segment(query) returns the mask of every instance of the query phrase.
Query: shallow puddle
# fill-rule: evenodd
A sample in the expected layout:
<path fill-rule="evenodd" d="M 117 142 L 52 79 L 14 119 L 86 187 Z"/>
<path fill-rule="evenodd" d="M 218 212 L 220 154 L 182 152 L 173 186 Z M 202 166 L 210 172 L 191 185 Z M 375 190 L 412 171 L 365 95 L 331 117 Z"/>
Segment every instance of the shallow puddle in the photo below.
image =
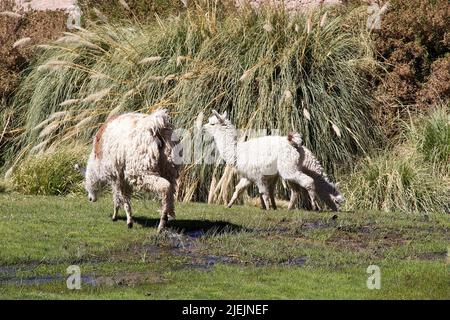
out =
<path fill-rule="evenodd" d="M 41 285 L 50 283 L 55 282 L 59 282 L 66 281 L 66 277 L 61 274 L 57 274 L 55 275 L 49 275 L 33 276 L 29 277 L 21 278 L 12 277 L 9 279 L 0 280 L 0 285 L 15 285 L 19 286 L 26 285 Z M 97 285 L 95 279 L 91 276 L 81 276 L 81 284 L 87 284 L 93 286 Z"/>
<path fill-rule="evenodd" d="M 295 257 L 297 258 L 289 259 L 285 264 L 285 265 L 290 266 L 304 266 L 307 260 L 307 258 L 305 257 Z"/>

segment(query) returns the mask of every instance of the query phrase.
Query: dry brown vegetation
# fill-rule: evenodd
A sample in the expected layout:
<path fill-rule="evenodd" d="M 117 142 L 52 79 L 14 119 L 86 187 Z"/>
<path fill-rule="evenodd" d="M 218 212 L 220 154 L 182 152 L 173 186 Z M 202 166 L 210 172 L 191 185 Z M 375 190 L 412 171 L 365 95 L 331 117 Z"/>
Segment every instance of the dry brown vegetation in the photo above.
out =
<path fill-rule="evenodd" d="M 117 20 L 126 20 L 128 19 L 137 20 L 142 23 L 144 23 L 150 20 L 154 20 L 158 16 L 163 16 L 168 14 L 172 14 L 176 15 L 185 9 L 183 2 L 179 0 L 128 0 L 125 2 L 127 7 L 120 4 L 120 1 L 116 0 L 79 0 L 83 12 L 88 19 L 98 17 L 93 9 L 95 8 L 106 15 L 108 19 Z M 192 1 L 187 4 L 192 6 Z"/>
<path fill-rule="evenodd" d="M 450 28 L 450 7 L 447 0 L 393 0 L 389 9 L 382 17 L 381 30 L 376 31 L 375 44 L 380 55 L 380 59 L 384 60 L 387 73 L 383 74 L 376 84 L 377 97 L 384 102 L 381 108 L 376 112 L 381 123 L 392 123 L 392 118 L 404 115 L 406 108 L 401 106 L 413 106 L 422 109 L 428 105 L 439 103 L 448 99 L 450 95 Z M 398 127 L 393 126 L 388 129 L 388 134 L 397 133 Z"/>
<path fill-rule="evenodd" d="M 16 17 L 5 15 L 0 15 L 0 99 L 8 99 L 18 85 L 20 78 L 20 73 L 27 67 L 35 52 L 32 45 L 46 42 L 55 39 L 60 36 L 61 32 L 66 30 L 66 14 L 63 12 L 22 12 L 20 17 Z M 0 4 L 0 12 L 8 11 L 12 10 L 12 1 L 3 1 Z M 27 38 L 31 39 L 28 41 L 23 40 L 21 45 L 17 41 Z"/>

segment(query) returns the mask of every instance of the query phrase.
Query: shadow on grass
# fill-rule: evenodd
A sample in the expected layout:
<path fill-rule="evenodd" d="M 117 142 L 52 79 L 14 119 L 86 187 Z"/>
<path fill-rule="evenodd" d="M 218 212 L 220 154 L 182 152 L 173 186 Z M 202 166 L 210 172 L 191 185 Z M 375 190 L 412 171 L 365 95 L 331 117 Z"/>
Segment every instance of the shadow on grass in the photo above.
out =
<path fill-rule="evenodd" d="M 168 221 L 168 228 L 175 232 L 191 233 L 212 234 L 235 233 L 235 232 L 246 231 L 244 232 L 251 231 L 249 229 L 236 224 L 225 221 L 200 220 L 186 219 L 176 219 Z M 157 228 L 159 223 L 160 219 L 146 217 L 144 216 L 134 216 L 133 218 L 134 222 L 140 225 L 145 228 Z M 118 220 L 126 220 L 126 217 L 119 217 Z"/>

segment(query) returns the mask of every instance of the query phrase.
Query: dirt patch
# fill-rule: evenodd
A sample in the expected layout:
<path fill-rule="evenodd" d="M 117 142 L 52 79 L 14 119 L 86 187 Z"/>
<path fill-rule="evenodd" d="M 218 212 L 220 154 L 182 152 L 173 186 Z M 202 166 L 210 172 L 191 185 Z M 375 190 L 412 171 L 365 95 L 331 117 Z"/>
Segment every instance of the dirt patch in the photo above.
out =
<path fill-rule="evenodd" d="M 443 251 L 444 252 L 431 252 L 423 253 L 418 255 L 418 258 L 422 260 L 445 260 L 447 256 L 447 252 Z"/>
<path fill-rule="evenodd" d="M 351 235 L 344 233 L 338 233 L 340 234 L 335 234 L 329 238 L 326 242 L 327 244 L 341 248 L 360 251 L 367 249 L 369 241 L 369 239 L 368 238 L 361 235 Z"/>
<path fill-rule="evenodd" d="M 29 10 L 43 10 L 41 11 L 49 10 L 63 10 L 67 9 L 71 6 L 76 4 L 78 2 L 75 0 L 60 0 L 56 1 L 50 0 L 33 0 L 29 1 L 23 0 L 15 0 L 16 9 L 28 11 Z"/>
<path fill-rule="evenodd" d="M 347 226 L 338 228 L 336 231 L 326 242 L 328 244 L 336 247 L 359 251 L 367 250 L 369 248 L 390 248 L 394 246 L 398 246 L 406 242 L 407 240 L 404 235 L 397 232 L 390 232 L 386 234 L 377 233 L 375 228 L 368 226 Z"/>
<path fill-rule="evenodd" d="M 402 234 L 395 232 L 391 232 L 383 236 L 382 240 L 383 244 L 394 246 L 400 245 L 406 242 L 407 241 L 406 237 Z"/>
<path fill-rule="evenodd" d="M 237 264 L 241 262 L 233 257 L 224 256 L 210 255 L 206 255 L 194 254 L 196 255 L 191 255 L 192 259 L 190 261 L 186 262 L 175 268 L 176 270 L 187 269 L 197 269 L 206 271 L 211 269 L 217 264 Z"/>
<path fill-rule="evenodd" d="M 198 230 L 191 230 L 184 233 L 169 233 L 167 236 L 171 244 L 169 248 L 171 254 L 179 257 L 184 258 L 185 262 L 175 268 L 176 270 L 183 269 L 193 269 L 208 270 L 212 268 L 217 264 L 236 264 L 241 263 L 240 260 L 234 257 L 219 255 L 212 255 L 204 252 L 202 249 L 201 238 L 207 235 L 204 230 L 200 229 Z"/>
<path fill-rule="evenodd" d="M 336 223 L 332 222 L 326 222 L 318 220 L 317 221 L 313 221 L 305 222 L 302 223 L 299 229 L 302 230 L 309 230 L 324 229 L 337 226 L 336 225 Z"/>
<path fill-rule="evenodd" d="M 337 220 L 338 219 L 337 215 L 333 215 L 329 220 L 324 220 L 304 221 L 299 224 L 299 222 L 291 221 L 284 218 L 278 221 L 273 225 L 269 227 L 251 230 L 257 232 L 270 232 L 271 234 L 276 233 L 280 233 L 284 234 L 288 233 L 301 234 L 305 231 L 320 230 L 330 228 L 336 228 L 338 223 Z"/>

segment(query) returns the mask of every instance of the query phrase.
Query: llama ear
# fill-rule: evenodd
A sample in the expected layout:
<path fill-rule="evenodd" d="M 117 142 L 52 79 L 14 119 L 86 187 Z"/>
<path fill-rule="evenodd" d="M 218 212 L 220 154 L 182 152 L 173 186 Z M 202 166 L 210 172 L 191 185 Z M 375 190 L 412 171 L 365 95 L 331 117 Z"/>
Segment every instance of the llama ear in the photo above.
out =
<path fill-rule="evenodd" d="M 224 119 L 217 111 L 213 109 L 212 112 L 217 118 L 219 121 L 220 122 L 222 123 L 224 120 Z"/>
<path fill-rule="evenodd" d="M 81 173 L 85 178 L 86 173 L 86 169 L 78 164 L 77 162 L 74 166 L 74 168 L 77 172 Z"/>
<path fill-rule="evenodd" d="M 203 112 L 200 112 L 197 117 L 195 123 L 196 128 L 201 131 L 202 129 L 202 125 L 204 116 Z"/>
<path fill-rule="evenodd" d="M 226 111 L 221 115 L 223 116 L 221 116 L 223 120 L 227 119 L 227 111 Z"/>

